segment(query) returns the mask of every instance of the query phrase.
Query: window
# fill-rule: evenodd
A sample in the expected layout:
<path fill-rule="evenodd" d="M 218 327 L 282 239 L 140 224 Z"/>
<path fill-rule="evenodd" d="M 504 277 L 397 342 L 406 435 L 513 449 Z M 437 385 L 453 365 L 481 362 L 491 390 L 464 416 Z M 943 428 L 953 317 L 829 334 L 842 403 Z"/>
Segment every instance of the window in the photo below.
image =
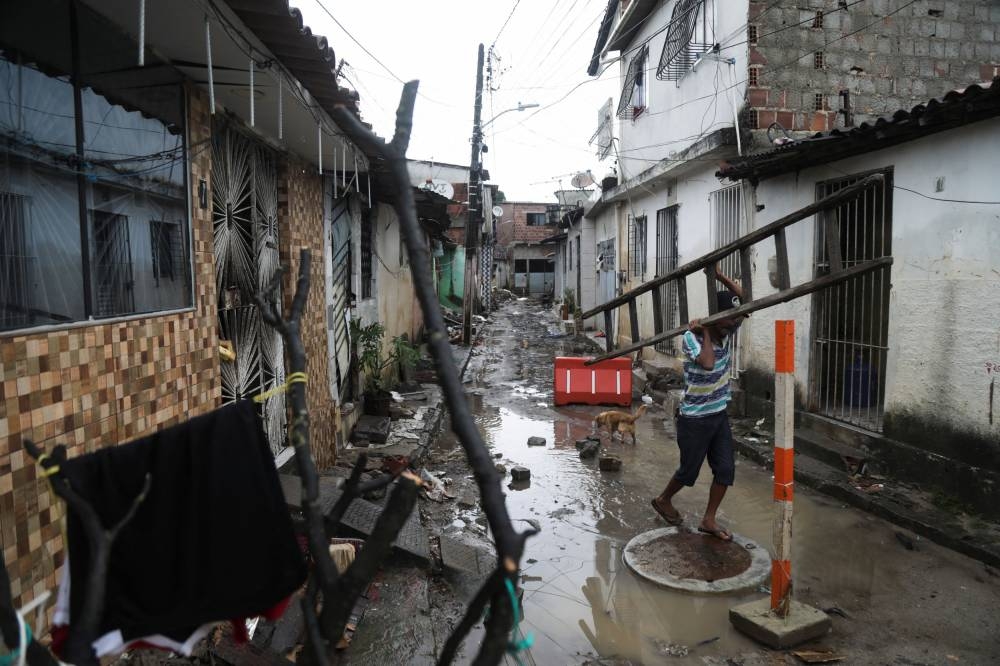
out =
<path fill-rule="evenodd" d="M 648 56 L 648 45 L 644 45 L 633 57 L 629 64 L 621 96 L 617 110 L 617 117 L 622 118 L 637 118 L 647 107 L 647 95 L 645 78 Z"/>
<path fill-rule="evenodd" d="M 677 206 L 657 210 L 656 221 L 656 276 L 661 277 L 668 274 L 677 268 L 679 255 L 678 249 Z M 678 281 L 670 280 L 659 290 L 662 321 L 662 330 L 669 330 L 679 325 Z M 656 344 L 657 351 L 670 354 L 676 354 L 675 340 L 666 340 Z"/>
<path fill-rule="evenodd" d="M 820 93 L 816 93 L 814 96 L 814 110 L 820 111 L 824 110 L 825 102 L 824 95 Z"/>
<path fill-rule="evenodd" d="M 629 225 L 629 270 L 631 277 L 635 277 L 642 278 L 646 270 L 646 215 L 640 216 L 630 216 Z"/>
<path fill-rule="evenodd" d="M 565 272 L 567 260 L 567 254 L 568 256 L 568 266 L 569 270 L 573 270 L 573 258 L 572 253 L 573 241 L 571 238 L 565 247 L 565 251 L 563 256 L 564 264 L 564 272 Z"/>
<path fill-rule="evenodd" d="M 757 44 L 758 40 L 758 25 L 748 25 L 748 42 L 751 46 Z"/>
<path fill-rule="evenodd" d="M 755 67 L 748 68 L 748 86 L 758 86 L 759 77 L 759 68 Z"/>
<path fill-rule="evenodd" d="M 153 81 L 134 67 L 135 43 L 84 4 L 77 4 L 77 35 L 69 35 L 69 21 L 51 22 L 52 13 L 69 16 L 69 0 L 26 3 L 4 25 L 0 53 L 0 331 L 191 307 L 193 301 L 187 196 L 183 93 L 180 74 L 146 58 L 161 74 Z M 72 59 L 71 36 L 79 41 L 81 57 L 75 64 Z M 78 93 L 82 101 L 79 120 L 73 97 Z M 81 73 L 75 82 L 68 74 L 75 69 Z"/>
<path fill-rule="evenodd" d="M 360 243 L 361 259 L 360 263 L 361 273 L 361 298 L 371 298 L 374 292 L 373 255 L 373 251 L 375 240 L 375 221 L 370 218 L 362 219 L 361 226 L 361 234 Z"/>
<path fill-rule="evenodd" d="M 742 189 L 740 184 L 710 192 L 711 232 L 712 248 L 720 248 L 740 238 L 747 230 Z M 741 279 L 741 262 L 739 252 L 733 252 L 720 262 L 721 268 L 724 273 L 739 283 Z M 741 349 L 740 336 L 736 334 L 731 375 L 736 378 L 741 371 Z"/>
<path fill-rule="evenodd" d="M 811 28 L 818 29 L 823 27 L 824 11 L 816 11 Z"/>
<path fill-rule="evenodd" d="M 814 55 L 814 69 L 823 69 L 825 65 L 825 61 L 824 52 L 818 50 Z"/>
<path fill-rule="evenodd" d="M 546 226 L 548 223 L 548 217 L 547 213 L 541 212 L 530 212 L 526 214 L 526 222 L 527 226 Z"/>
<path fill-rule="evenodd" d="M 674 7 L 657 70 L 657 79 L 678 81 L 688 72 L 701 55 L 711 50 L 715 41 L 710 19 L 711 9 L 706 7 L 706 0 L 678 0 Z"/>

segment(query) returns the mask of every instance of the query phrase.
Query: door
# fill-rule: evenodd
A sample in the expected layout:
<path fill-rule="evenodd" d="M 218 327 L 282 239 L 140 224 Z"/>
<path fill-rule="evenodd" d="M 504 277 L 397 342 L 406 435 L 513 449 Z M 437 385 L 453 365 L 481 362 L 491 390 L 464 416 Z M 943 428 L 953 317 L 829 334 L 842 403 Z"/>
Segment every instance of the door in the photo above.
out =
<path fill-rule="evenodd" d="M 617 283 L 615 252 L 615 240 L 612 238 L 598 243 L 597 247 L 598 257 L 597 261 L 598 267 L 598 299 L 600 303 L 605 303 L 616 297 Z M 606 335 L 613 336 L 616 329 L 617 307 L 612 312 L 612 323 L 610 331 L 605 331 Z M 603 329 L 605 325 L 602 317 L 597 326 Z"/>
<path fill-rule="evenodd" d="M 656 245 L 656 276 L 659 277 L 667 274 L 676 269 L 678 265 L 678 206 L 657 210 Z M 660 289 L 661 309 L 664 330 L 669 330 L 678 326 L 678 286 L 676 281 L 670 281 Z M 674 339 L 656 343 L 655 349 L 661 353 L 676 354 Z"/>
<path fill-rule="evenodd" d="M 813 298 L 812 355 L 810 365 L 810 410 L 876 432 L 882 431 L 886 364 L 890 279 L 889 268 L 884 268 L 818 292 Z M 866 190 L 862 196 L 836 208 L 840 237 L 838 241 L 844 269 L 868 261 L 891 255 L 891 208 L 892 172 L 888 171 L 882 182 Z M 824 225 L 820 218 L 816 227 L 815 276 L 820 277 L 829 273 L 828 248 Z M 861 174 L 817 184 L 817 199 L 825 197 L 859 180 L 869 174 Z"/>
<path fill-rule="evenodd" d="M 350 346 L 349 327 L 352 262 L 351 230 L 352 226 L 351 203 L 346 197 L 334 197 L 332 180 L 326 188 L 325 251 L 327 343 L 331 398 L 340 401 L 342 396 L 350 395 Z"/>
<path fill-rule="evenodd" d="M 268 149 L 241 134 L 220 119 L 216 123 L 213 133 L 212 192 L 213 237 L 218 298 L 219 338 L 232 341 L 237 360 L 221 364 L 222 400 L 226 403 L 252 397 L 283 384 L 285 380 L 283 343 L 278 333 L 263 322 L 251 297 L 267 286 L 278 267 L 277 170 L 274 154 Z M 277 455 L 285 445 L 285 396 L 280 393 L 268 398 L 258 407 L 272 451 Z"/>
<path fill-rule="evenodd" d="M 576 237 L 576 260 L 575 264 L 576 268 L 576 304 L 577 308 L 583 309 L 582 284 L 582 274 L 583 270 L 581 260 L 581 237 Z"/>

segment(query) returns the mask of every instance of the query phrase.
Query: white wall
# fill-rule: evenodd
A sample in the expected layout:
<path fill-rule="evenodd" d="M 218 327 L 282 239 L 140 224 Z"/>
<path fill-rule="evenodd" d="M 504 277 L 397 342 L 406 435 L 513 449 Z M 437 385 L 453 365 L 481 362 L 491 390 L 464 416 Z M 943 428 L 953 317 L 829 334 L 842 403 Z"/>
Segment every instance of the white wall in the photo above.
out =
<path fill-rule="evenodd" d="M 636 32 L 621 63 L 623 83 L 633 54 L 627 51 L 651 37 L 646 68 L 647 94 L 647 110 L 634 120 L 630 116 L 619 120 L 620 143 L 618 153 L 623 182 L 693 143 L 696 137 L 733 125 L 733 99 L 739 106 L 744 98 L 748 48 L 745 44 L 733 45 L 746 41 L 748 2 L 741 0 L 708 0 L 704 5 L 715 29 L 714 40 L 722 46 L 722 58 L 734 58 L 736 62 L 732 65 L 712 60 L 704 60 L 678 82 L 657 80 L 656 73 L 667 31 L 651 36 L 670 22 L 674 7 L 679 0 L 668 0 L 659 4 Z M 614 100 L 616 110 L 619 99 Z"/>
<path fill-rule="evenodd" d="M 998 373 L 993 367 L 1000 363 L 1000 206 L 933 201 L 899 188 L 907 188 L 933 197 L 975 201 L 998 201 L 996 174 L 1000 152 L 1000 119 L 992 119 L 873 153 L 765 181 L 758 188 L 757 203 L 767 206 L 754 220 L 758 227 L 815 200 L 815 182 L 876 169 L 893 167 L 892 256 L 886 384 L 886 413 L 923 415 L 946 423 L 963 432 L 974 432 L 989 439 L 1000 436 L 1000 391 L 994 391 L 993 424 L 989 423 L 989 388 Z M 804 389 L 808 380 L 810 297 L 806 297 L 755 314 L 749 321 L 755 343 L 749 362 L 767 371 L 773 368 L 773 322 L 777 319 L 796 319 L 796 382 Z M 792 284 L 812 278 L 814 219 L 807 219 L 787 229 Z M 767 258 L 773 254 L 773 243 L 761 244 L 755 263 L 755 297 L 774 292 L 767 278 Z M 935 181 L 944 177 L 944 191 L 935 193 Z"/>

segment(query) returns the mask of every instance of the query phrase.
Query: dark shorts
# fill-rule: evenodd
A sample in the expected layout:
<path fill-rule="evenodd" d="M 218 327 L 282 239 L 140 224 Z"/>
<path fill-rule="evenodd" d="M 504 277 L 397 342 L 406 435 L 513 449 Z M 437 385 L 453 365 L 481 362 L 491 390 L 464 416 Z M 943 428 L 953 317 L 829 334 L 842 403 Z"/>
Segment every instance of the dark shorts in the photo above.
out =
<path fill-rule="evenodd" d="M 715 483 L 727 486 L 733 485 L 735 472 L 734 450 L 729 420 L 726 411 L 700 417 L 677 416 L 677 440 L 680 452 L 680 465 L 673 478 L 687 486 L 694 486 L 706 456 L 713 474 Z"/>

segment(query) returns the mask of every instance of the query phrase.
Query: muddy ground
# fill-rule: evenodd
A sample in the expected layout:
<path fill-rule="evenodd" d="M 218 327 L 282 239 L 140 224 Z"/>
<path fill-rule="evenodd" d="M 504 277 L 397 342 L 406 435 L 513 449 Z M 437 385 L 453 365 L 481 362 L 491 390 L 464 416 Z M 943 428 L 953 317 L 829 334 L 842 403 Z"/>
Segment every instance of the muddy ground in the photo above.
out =
<path fill-rule="evenodd" d="M 662 525 L 649 507 L 649 499 L 661 490 L 678 462 L 672 419 L 659 407 L 637 422 L 638 444 L 604 441 L 624 462 L 622 472 L 600 472 L 595 460 L 581 460 L 573 442 L 591 432 L 591 419 L 602 407 L 552 407 L 552 358 L 557 355 L 581 355 L 587 351 L 587 340 L 557 336 L 557 322 L 551 314 L 531 302 L 517 301 L 506 304 L 485 326 L 465 376 L 478 423 L 502 466 L 524 465 L 531 469 L 531 485 L 507 487 L 508 511 L 525 527 L 536 524 L 542 532 L 530 540 L 523 561 L 524 631 L 535 636 L 532 648 L 518 655 L 524 663 L 553 664 L 608 663 L 656 664 L 665 663 L 763 664 L 799 663 L 790 653 L 765 650 L 730 627 L 727 614 L 730 606 L 763 596 L 764 589 L 738 596 L 700 597 L 660 589 L 636 577 L 621 562 L 622 547 L 636 534 Z M 836 651 L 846 663 L 918 665 L 1000 663 L 1000 580 L 992 569 L 855 509 L 845 507 L 805 488 L 796 493 L 793 571 L 796 599 L 830 611 L 834 632 L 806 648 Z M 432 663 L 484 575 L 404 565 L 383 572 L 382 588 L 349 655 L 349 663 Z M 431 533 L 449 535 L 485 549 L 490 545 L 471 473 L 447 424 L 430 451 L 426 469 L 451 480 L 448 490 L 455 498 L 440 503 L 421 499 L 421 517 Z M 721 506 L 721 523 L 767 548 L 771 541 L 772 479 L 769 471 L 738 457 L 736 483 Z M 676 501 L 689 526 L 696 525 L 705 504 L 710 477 L 706 468 L 695 487 L 679 494 Z M 481 627 L 476 628 L 458 662 L 471 661 Z M 545 447 L 527 447 L 530 436 L 545 437 Z"/>

